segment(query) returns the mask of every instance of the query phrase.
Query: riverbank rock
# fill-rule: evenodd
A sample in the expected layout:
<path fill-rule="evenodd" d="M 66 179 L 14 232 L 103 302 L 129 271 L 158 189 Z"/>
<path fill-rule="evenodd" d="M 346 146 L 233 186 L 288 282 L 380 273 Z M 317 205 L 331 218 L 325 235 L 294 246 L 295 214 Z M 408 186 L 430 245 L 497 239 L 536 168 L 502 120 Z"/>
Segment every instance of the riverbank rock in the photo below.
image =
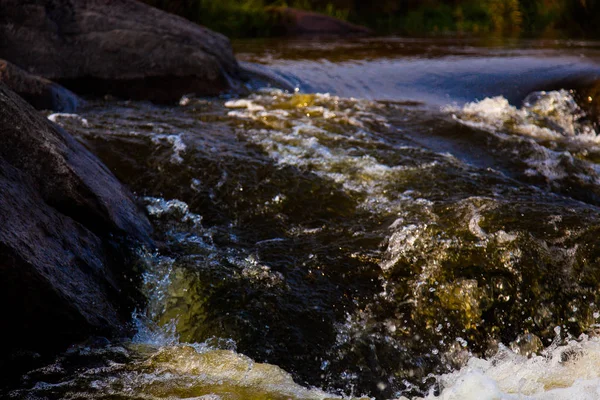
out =
<path fill-rule="evenodd" d="M 289 36 L 339 36 L 362 35 L 367 35 L 373 33 L 368 28 L 350 23 L 333 17 L 318 13 L 287 7 L 273 7 L 268 10 L 275 16 L 277 28 L 283 34 Z"/>
<path fill-rule="evenodd" d="M 162 102 L 177 100 L 184 94 L 215 95 L 236 87 L 240 81 L 240 70 L 226 37 L 171 14 L 133 0 L 2 0 L 0 4 L 0 56 L 33 74 L 39 75 L 63 85 L 79 94 L 113 95 L 133 99 L 145 99 Z"/>
<path fill-rule="evenodd" d="M 125 288 L 135 280 L 135 273 L 126 268 L 127 261 L 124 257 L 132 243 L 149 243 L 151 227 L 144 214 L 140 212 L 131 195 L 101 162 L 65 131 L 45 118 L 0 82 L 0 205 L 0 310 L 3 340 L 0 346 L 0 371 L 13 368 L 7 359 L 17 349 L 39 352 L 50 351 L 91 335 L 117 335 L 122 333 L 124 324 L 129 318 L 133 302 Z"/>
<path fill-rule="evenodd" d="M 47 79 L 38 76 L 32 75 L 10 63 L 4 60 L 0 59 L 0 81 L 20 96 L 37 109 L 72 113 L 76 110 L 81 101 L 74 93 L 63 87 Z"/>

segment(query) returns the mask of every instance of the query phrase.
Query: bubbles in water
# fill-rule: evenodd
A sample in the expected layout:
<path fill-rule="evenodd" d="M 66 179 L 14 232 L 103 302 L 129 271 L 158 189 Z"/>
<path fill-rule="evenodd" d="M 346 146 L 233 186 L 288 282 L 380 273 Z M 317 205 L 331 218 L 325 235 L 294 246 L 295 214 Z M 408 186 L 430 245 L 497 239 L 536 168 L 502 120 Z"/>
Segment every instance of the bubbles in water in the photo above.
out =
<path fill-rule="evenodd" d="M 229 116 L 255 122 L 239 132 L 261 147 L 280 164 L 296 166 L 321 175 L 343 185 L 346 190 L 369 195 L 364 207 L 370 207 L 378 202 L 383 202 L 387 204 L 385 184 L 394 179 L 393 175 L 407 170 L 406 166 L 391 166 L 377 160 L 375 148 L 386 146 L 385 141 L 379 138 L 377 132 L 389 129 L 388 121 L 378 112 L 382 106 L 377 103 L 364 100 L 344 99 L 326 94 L 290 94 L 277 90 L 264 90 L 257 94 L 251 95 L 248 99 L 229 101 L 224 105 L 235 110 L 228 112 Z M 428 168 L 425 163 L 417 168 Z"/>
<path fill-rule="evenodd" d="M 546 92 L 536 92 L 531 94 L 524 100 L 522 108 L 517 108 L 509 104 L 508 100 L 502 97 L 487 98 L 478 102 L 468 103 L 460 109 L 452 106 L 443 108 L 444 112 L 452 113 L 456 119 L 462 123 L 479 128 L 499 132 L 528 136 L 538 139 L 554 140 L 569 137 L 579 141 L 587 141 L 595 143 L 599 141 L 592 125 L 583 118 L 585 115 L 574 99 L 572 93 L 565 90 Z"/>
<path fill-rule="evenodd" d="M 171 145 L 173 150 L 173 153 L 170 160 L 173 164 L 179 164 L 183 163 L 182 153 L 186 151 L 187 148 L 183 139 L 184 134 L 182 133 L 175 135 L 165 135 L 161 134 L 152 136 L 152 142 L 156 144 L 160 144 L 165 142 Z"/>
<path fill-rule="evenodd" d="M 439 395 L 430 394 L 426 399 L 454 400 L 483 399 L 530 399 L 543 400 L 596 399 L 600 393 L 600 343 L 598 338 L 583 336 L 577 340 L 571 340 L 563 345 L 556 344 L 543 351 L 540 355 L 526 356 L 518 354 L 502 346 L 497 354 L 489 360 L 474 357 L 469 360 L 466 366 L 458 371 L 440 376 L 438 380 L 441 391 Z"/>

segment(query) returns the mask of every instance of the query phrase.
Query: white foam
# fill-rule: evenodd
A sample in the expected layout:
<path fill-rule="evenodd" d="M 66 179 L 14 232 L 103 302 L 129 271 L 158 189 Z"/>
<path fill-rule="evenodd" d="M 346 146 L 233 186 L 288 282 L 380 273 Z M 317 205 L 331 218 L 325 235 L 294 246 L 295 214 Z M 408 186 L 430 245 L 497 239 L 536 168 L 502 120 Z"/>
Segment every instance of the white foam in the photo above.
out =
<path fill-rule="evenodd" d="M 530 358 L 517 354 L 502 346 L 497 355 L 489 360 L 473 357 L 468 361 L 467 365 L 458 371 L 438 377 L 438 382 L 442 390 L 438 396 L 431 394 L 424 399 L 455 400 L 569 400 L 600 400 L 600 338 L 583 336 L 577 340 L 572 340 L 563 345 L 552 345 L 541 354 Z"/>
<path fill-rule="evenodd" d="M 461 108 L 454 106 L 447 106 L 442 108 L 443 112 L 451 113 L 456 120 L 466 125 L 494 132 L 499 132 L 531 137 L 540 140 L 564 140 L 582 143 L 600 144 L 600 139 L 594 130 L 591 124 L 583 119 L 585 115 L 576 102 L 571 92 L 564 90 L 545 92 L 534 92 L 525 99 L 521 108 L 510 105 L 507 99 L 501 96 L 486 98 L 480 101 L 468 103 Z"/>
<path fill-rule="evenodd" d="M 266 109 L 264 107 L 249 100 L 245 99 L 237 99 L 239 100 L 235 100 L 227 101 L 224 105 L 229 108 L 244 108 L 250 111 L 262 111 Z"/>
<path fill-rule="evenodd" d="M 398 207 L 394 194 L 387 193 L 386 186 L 397 179 L 396 175 L 401 175 L 415 169 L 426 169 L 435 167 L 438 162 L 429 160 L 417 165 L 389 165 L 375 156 L 377 146 L 389 146 L 378 134 L 390 127 L 381 111 L 383 104 L 366 100 L 346 99 L 326 94 L 288 94 L 278 90 L 263 90 L 244 99 L 228 101 L 225 105 L 233 110 L 227 114 L 231 117 L 253 122 L 238 131 L 252 142 L 259 145 L 279 164 L 295 166 L 332 180 L 341 185 L 347 191 L 366 195 L 361 206 L 370 210 L 390 211 Z M 414 151 L 415 149 L 397 149 L 401 151 Z"/>
<path fill-rule="evenodd" d="M 168 214 L 180 219 L 181 222 L 192 222 L 195 228 L 201 227 L 202 216 L 190 212 L 188 204 L 177 199 L 167 200 L 162 198 L 148 197 L 142 198 L 147 205 L 146 207 L 149 214 L 153 216 L 160 217 Z"/>
<path fill-rule="evenodd" d="M 567 152 L 558 153 L 547 149 L 543 147 L 537 147 L 538 153 L 523 161 L 530 167 L 523 172 L 529 176 L 542 176 L 550 181 L 558 180 L 566 178 L 569 175 L 562 164 L 565 160 L 571 164 L 573 160 L 572 155 Z"/>
<path fill-rule="evenodd" d="M 55 123 L 60 124 L 60 119 L 72 119 L 76 120 L 82 124 L 85 127 L 89 126 L 88 120 L 84 118 L 83 118 L 77 114 L 69 113 L 55 113 L 48 115 L 47 119 L 48 118 L 51 121 Z"/>
<path fill-rule="evenodd" d="M 161 134 L 155 135 L 152 136 L 152 143 L 159 144 L 166 141 L 169 145 L 170 144 L 173 150 L 173 153 L 169 161 L 174 164 L 180 164 L 183 162 L 182 153 L 186 151 L 187 147 L 183 139 L 183 133 L 178 134 L 168 135 Z"/>

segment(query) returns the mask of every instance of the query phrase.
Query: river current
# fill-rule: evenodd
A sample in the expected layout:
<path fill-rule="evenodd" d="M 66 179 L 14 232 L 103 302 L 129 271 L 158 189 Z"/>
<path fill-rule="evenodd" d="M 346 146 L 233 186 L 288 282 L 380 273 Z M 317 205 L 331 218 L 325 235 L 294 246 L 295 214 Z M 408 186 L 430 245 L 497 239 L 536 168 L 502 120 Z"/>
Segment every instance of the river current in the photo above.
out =
<path fill-rule="evenodd" d="M 79 114 L 54 114 L 47 117 L 64 126 L 97 155 L 134 192 L 154 223 L 157 248 L 137 249 L 147 304 L 133 314 L 134 338 L 111 342 L 99 337 L 73 347 L 54 361 L 23 376 L 21 386 L 4 394 L 9 398 L 44 399 L 325 399 L 332 398 L 421 399 L 600 399 L 600 140 L 598 124 L 600 92 L 600 42 L 381 39 L 236 42 L 237 56 L 255 76 L 246 95 L 215 98 L 182 97 L 178 105 L 163 106 L 112 99 L 90 101 Z"/>

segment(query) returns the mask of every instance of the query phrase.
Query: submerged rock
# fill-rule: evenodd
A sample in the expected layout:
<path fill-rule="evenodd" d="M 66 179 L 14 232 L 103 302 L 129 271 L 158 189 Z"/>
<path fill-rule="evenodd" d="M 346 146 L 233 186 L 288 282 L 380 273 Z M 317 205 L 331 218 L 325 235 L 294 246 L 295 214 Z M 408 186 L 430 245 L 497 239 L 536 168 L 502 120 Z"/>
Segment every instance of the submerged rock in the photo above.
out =
<path fill-rule="evenodd" d="M 136 277 L 131 268 L 125 268 L 127 250 L 132 242 L 149 242 L 151 227 L 145 216 L 140 212 L 131 195 L 101 162 L 65 131 L 49 121 L 0 83 L 0 201 L 0 309 L 4 338 L 0 352 L 0 371 L 9 366 L 9 357 L 13 357 L 16 349 L 41 352 L 55 349 L 91 335 L 113 335 L 120 334 L 134 304 L 126 289 Z"/>
<path fill-rule="evenodd" d="M 12 90 L 22 97 L 37 109 L 44 109 L 63 112 L 74 112 L 81 100 L 74 93 L 63 87 L 47 79 L 38 76 L 32 75 L 12 64 L 4 60 L 0 59 L 0 82 L 2 82 Z"/>
<path fill-rule="evenodd" d="M 240 70 L 226 37 L 178 17 L 133 0 L 77 0 L 8 0 L 0 2 L 0 56 L 33 73 L 60 83 L 80 94 L 108 94 L 135 99 L 145 99 L 157 101 L 170 101 L 179 99 L 183 94 L 213 95 L 232 88 L 239 80 Z"/>
<path fill-rule="evenodd" d="M 277 22 L 277 26 L 281 33 L 290 36 L 330 35 L 340 36 L 357 35 L 365 35 L 373 33 L 368 28 L 350 23 L 327 15 L 288 7 L 273 7 L 268 10 L 276 17 Z"/>

